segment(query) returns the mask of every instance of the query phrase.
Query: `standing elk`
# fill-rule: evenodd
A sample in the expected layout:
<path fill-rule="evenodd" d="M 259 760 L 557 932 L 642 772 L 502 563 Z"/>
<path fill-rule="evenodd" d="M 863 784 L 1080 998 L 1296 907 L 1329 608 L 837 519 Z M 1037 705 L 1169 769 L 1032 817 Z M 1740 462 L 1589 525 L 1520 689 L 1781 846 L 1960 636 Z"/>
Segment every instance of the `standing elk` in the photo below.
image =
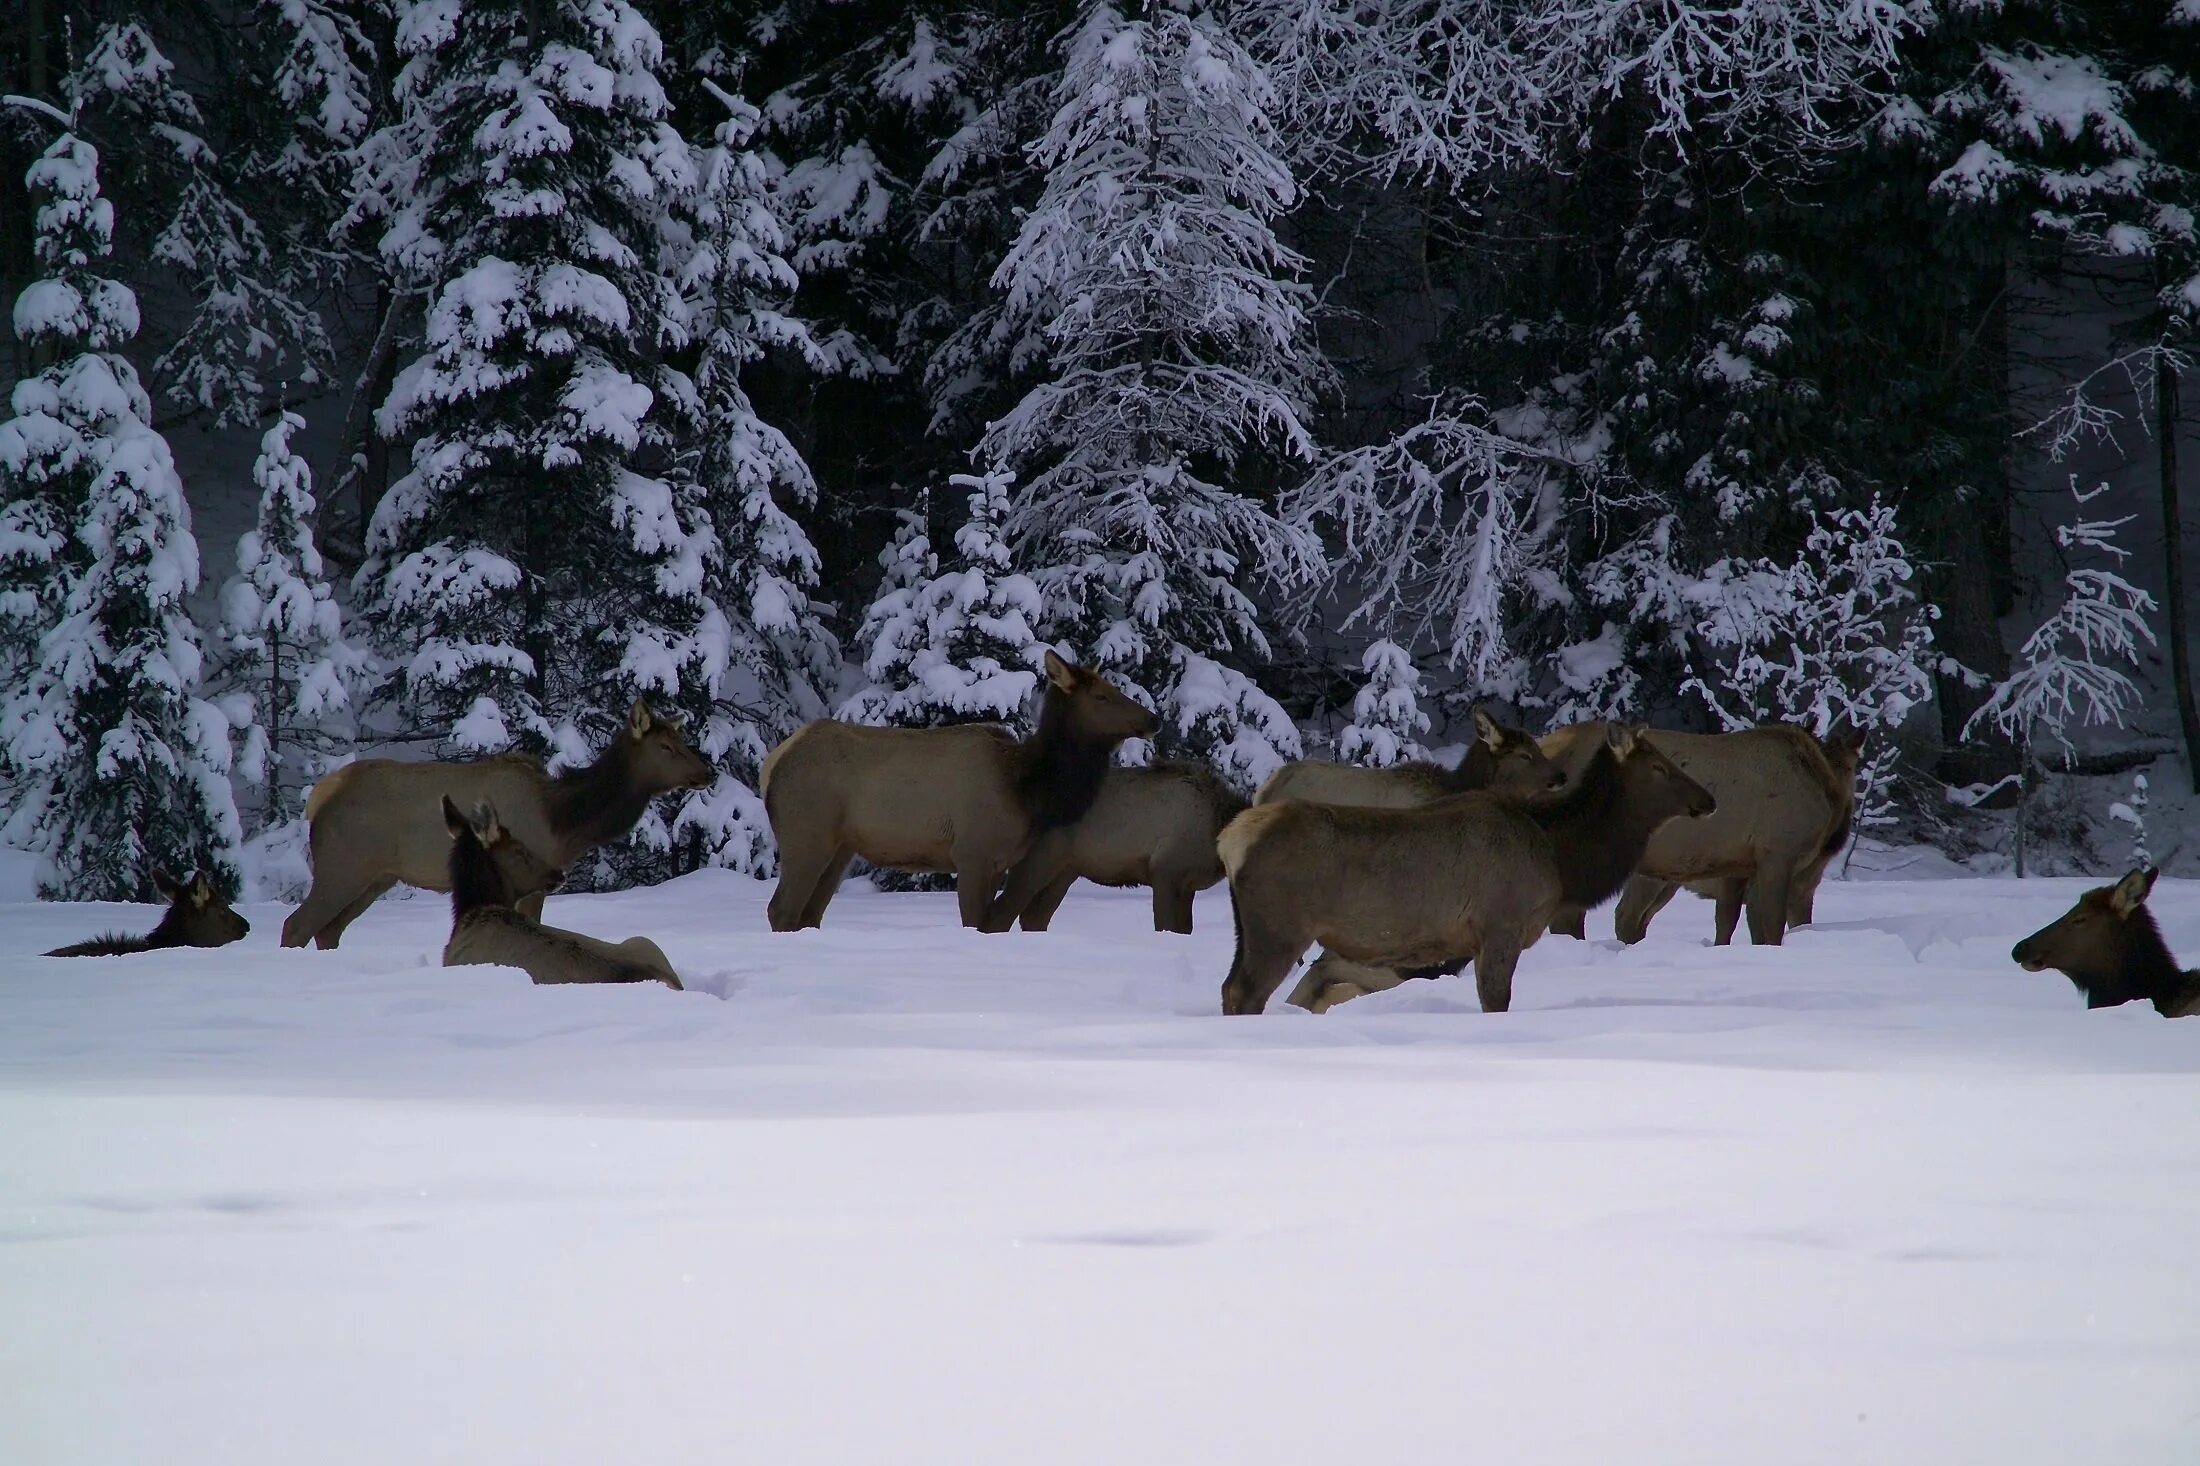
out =
<path fill-rule="evenodd" d="M 2014 945 L 2011 956 L 2026 971 L 2060 970 L 2085 996 L 2090 1010 L 2146 999 L 2164 1017 L 2200 1016 L 2200 971 L 2180 970 L 2145 903 L 2157 878 L 2157 870 L 2144 867 L 2131 871 L 2115 884 L 2090 890 L 2062 917 Z"/>
<path fill-rule="evenodd" d="M 818 927 L 853 858 L 904 871 L 955 873 L 961 924 L 981 928 L 1004 875 L 1045 832 L 1075 824 L 1095 802 L 1114 749 L 1127 738 L 1151 735 L 1158 726 L 1153 714 L 1098 674 L 1045 653 L 1045 694 L 1036 732 L 1022 741 L 998 725 L 971 724 L 929 729 L 880 728 L 819 719 L 779 743 L 762 765 L 760 788 L 779 850 L 780 877 L 767 911 L 773 931 Z"/>
<path fill-rule="evenodd" d="M 1291 801 L 1254 807 L 1225 828 L 1219 843 L 1231 890 L 1238 945 L 1222 994 L 1225 1014 L 1259 1013 L 1311 943 L 1325 948 L 1293 998 L 1318 1011 L 1354 995 L 1475 964 L 1478 995 L 1485 1012 L 1506 1011 L 1519 954 L 1541 937 L 1561 899 L 1607 896 L 1624 882 L 1653 830 L 1669 818 L 1710 813 L 1714 799 L 1633 729 L 1614 726 L 1566 790 L 1538 809 L 1512 804 L 1484 792 L 1456 795 L 1411 808 L 1366 808 Z"/>
<path fill-rule="evenodd" d="M 250 930 L 248 921 L 231 907 L 224 893 L 199 871 L 189 885 L 178 884 L 166 871 L 154 870 L 152 879 L 156 888 L 170 903 L 157 926 L 143 936 L 107 935 L 47 952 L 51 957 L 89 957 L 122 955 L 181 946 L 213 948 L 241 940 Z"/>
<path fill-rule="evenodd" d="M 1477 708 L 1473 716 L 1477 736 L 1456 767 L 1448 769 L 1420 759 L 1384 768 L 1370 768 L 1305 759 L 1286 764 L 1261 785 L 1253 801 L 1256 807 L 1290 799 L 1365 807 L 1412 807 L 1454 794 L 1486 790 L 1508 798 L 1527 798 L 1563 787 L 1565 772 L 1553 764 L 1531 734 L 1502 725 Z"/>
<path fill-rule="evenodd" d="M 1092 806 L 1076 821 L 1039 834 L 1028 853 L 1010 871 L 982 926 L 987 931 L 1005 931 L 1019 920 L 1025 931 L 1044 931 L 1071 885 L 1080 877 L 1108 886 L 1150 886 L 1155 930 L 1189 934 L 1193 929 L 1193 897 L 1224 879 L 1216 842 L 1219 831 L 1248 806 L 1204 761 L 1172 760 L 1141 768 L 1108 768 Z"/>
<path fill-rule="evenodd" d="M 593 848 L 630 831 L 653 798 L 668 791 L 709 787 L 717 775 L 708 761 L 687 744 L 679 720 L 658 715 L 637 699 L 626 725 L 588 767 L 551 777 L 537 760 L 523 755 L 503 755 L 463 762 L 354 761 L 316 783 L 306 803 L 313 881 L 305 900 L 283 924 L 283 946 L 335 948 L 345 930 L 373 901 L 399 882 L 435 891 L 447 888 L 448 845 L 438 803 L 448 795 L 463 807 L 487 800 L 504 813 L 505 829 L 550 865 L 564 871 Z M 521 900 L 522 913 L 539 917 L 545 895 L 538 890 Z"/>
<path fill-rule="evenodd" d="M 564 873 L 541 858 L 503 826 L 492 804 L 480 800 L 469 819 L 446 795 L 441 805 L 449 840 L 447 883 L 451 894 L 452 930 L 442 955 L 443 966 L 500 965 L 524 969 L 535 984 L 661 982 L 677 991 L 683 987 L 660 948 L 640 936 L 617 944 L 543 924 L 515 908 L 526 895 L 546 893 L 561 883 Z"/>
<path fill-rule="evenodd" d="M 1653 835 L 1615 913 L 1615 930 L 1624 943 L 1643 940 L 1650 919 L 1684 885 L 1716 900 L 1716 942 L 1726 945 L 1746 909 L 1752 943 L 1776 946 L 1799 914 L 1806 920 L 1812 893 L 1852 817 L 1855 754 L 1844 749 L 1838 765 L 1822 743 L 1805 730 L 1783 724 L 1731 733 L 1705 735 L 1656 730 L 1647 734 L 1653 743 L 1717 799 L 1719 812 L 1708 818 L 1670 824 Z M 1605 724 L 1591 722 L 1557 729 L 1542 740 L 1545 751 L 1563 767 L 1577 762 L 1596 746 Z M 1582 938 L 1586 907 L 1569 899 L 1554 920 L 1553 931 Z"/>

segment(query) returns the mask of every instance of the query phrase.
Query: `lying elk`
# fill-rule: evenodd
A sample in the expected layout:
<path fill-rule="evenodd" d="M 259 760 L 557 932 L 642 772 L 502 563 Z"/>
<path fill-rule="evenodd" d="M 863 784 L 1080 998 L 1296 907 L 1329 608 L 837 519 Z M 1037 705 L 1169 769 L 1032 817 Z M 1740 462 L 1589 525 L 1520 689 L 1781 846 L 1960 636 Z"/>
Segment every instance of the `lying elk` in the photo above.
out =
<path fill-rule="evenodd" d="M 203 871 L 195 874 L 189 886 L 177 883 L 166 871 L 154 870 L 152 878 L 156 890 L 170 901 L 168 908 L 154 929 L 142 936 L 106 935 L 46 953 L 54 957 L 88 957 L 121 955 L 182 946 L 214 948 L 240 940 L 250 931 L 248 920 L 231 908 L 227 898 Z"/>
<path fill-rule="evenodd" d="M 1077 821 L 1041 832 L 1028 853 L 1010 871 L 982 926 L 987 931 L 1005 931 L 1018 920 L 1026 931 L 1044 931 L 1071 885 L 1080 877 L 1102 885 L 1151 887 L 1154 930 L 1189 934 L 1193 929 L 1193 896 L 1224 879 L 1216 842 L 1219 831 L 1248 806 L 1205 762 L 1172 759 L 1144 768 L 1108 768 L 1092 806 Z"/>
<path fill-rule="evenodd" d="M 1359 993 L 1393 986 L 1408 977 L 1441 975 L 1475 962 L 1478 995 L 1485 1012 L 1506 1011 L 1519 954 L 1539 939 L 1562 898 L 1603 899 L 1621 886 L 1653 830 L 1669 818 L 1710 813 L 1713 798 L 1633 729 L 1612 727 L 1595 755 L 1559 795 L 1532 809 L 1482 793 L 1455 795 L 1413 808 L 1362 808 L 1291 801 L 1255 807 L 1232 822 L 1219 841 L 1231 888 L 1238 947 L 1222 992 L 1225 1013 L 1259 1013 L 1312 942 L 1326 948 L 1292 999 L 1318 1011 Z"/>
<path fill-rule="evenodd" d="M 1615 930 L 1624 943 L 1643 940 L 1650 920 L 1683 885 L 1716 901 L 1715 939 L 1727 945 L 1746 909 L 1752 943 L 1780 945 L 1787 927 L 1808 921 L 1813 895 L 1827 863 L 1845 839 L 1851 818 L 1858 744 L 1830 748 L 1802 728 L 1772 725 L 1752 730 L 1706 735 L 1657 730 L 1648 735 L 1657 747 L 1716 797 L 1719 811 L 1706 819 L 1671 823 L 1653 835 L 1615 913 Z M 1544 738 L 1543 747 L 1562 767 L 1578 761 L 1599 742 L 1605 724 L 1585 723 L 1556 730 Z M 1553 931 L 1583 937 L 1585 907 L 1568 900 L 1554 921 Z"/>
<path fill-rule="evenodd" d="M 449 839 L 447 879 L 454 923 L 442 957 L 444 966 L 501 965 L 524 969 L 535 984 L 661 982 L 677 991 L 683 987 L 660 948 L 640 936 L 617 944 L 543 924 L 515 908 L 526 895 L 547 893 L 561 882 L 564 874 L 516 838 L 501 822 L 494 807 L 486 801 L 477 802 L 469 819 L 446 795 L 441 805 Z"/>
<path fill-rule="evenodd" d="M 2158 874 L 2154 868 L 2134 869 L 2115 884 L 2086 891 L 2066 915 L 2016 944 L 2011 955 L 2026 971 L 2059 970 L 2086 996 L 2089 1010 L 2145 999 L 2164 1017 L 2200 1016 L 2200 971 L 2180 971 L 2165 943 L 2153 915 L 2145 905 Z"/>
<path fill-rule="evenodd" d="M 447 890 L 447 842 L 438 823 L 438 801 L 448 795 L 464 806 L 487 800 L 503 812 L 511 833 L 552 867 L 568 869 L 591 848 L 627 833 L 656 796 L 673 790 L 708 788 L 716 774 L 709 762 L 686 743 L 680 721 L 658 715 L 637 699 L 627 723 L 592 765 L 553 777 L 532 757 L 508 754 L 466 762 L 357 761 L 317 782 L 307 802 L 313 881 L 306 898 L 284 923 L 282 945 L 336 947 L 345 928 L 382 894 L 399 882 L 433 890 Z M 520 903 L 523 913 L 538 917 L 545 897 L 539 890 Z"/>
<path fill-rule="evenodd" d="M 1069 664 L 1049 650 L 1045 657 L 1046 686 L 1036 732 L 1024 741 L 997 725 L 970 724 L 931 729 L 880 728 L 820 719 L 797 731 L 772 751 L 761 770 L 761 792 L 779 849 L 781 874 L 767 911 L 775 932 L 818 926 L 851 861 L 858 855 L 876 865 L 910 871 L 955 873 L 962 925 L 981 928 L 1004 874 L 1048 831 L 1073 825 L 1093 806 L 1114 749 L 1126 738 L 1148 736 L 1158 727 L 1153 715 L 1097 673 Z"/>
<path fill-rule="evenodd" d="M 1477 736 L 1456 767 L 1448 769 L 1427 761 L 1414 761 L 1379 769 L 1308 760 L 1290 762 L 1264 782 L 1252 801 L 1257 807 L 1288 799 L 1367 807 L 1411 807 L 1454 794 L 1486 790 L 1504 797 L 1525 798 L 1562 788 L 1566 776 L 1529 734 L 1500 724 L 1479 709 L 1472 715 Z"/>

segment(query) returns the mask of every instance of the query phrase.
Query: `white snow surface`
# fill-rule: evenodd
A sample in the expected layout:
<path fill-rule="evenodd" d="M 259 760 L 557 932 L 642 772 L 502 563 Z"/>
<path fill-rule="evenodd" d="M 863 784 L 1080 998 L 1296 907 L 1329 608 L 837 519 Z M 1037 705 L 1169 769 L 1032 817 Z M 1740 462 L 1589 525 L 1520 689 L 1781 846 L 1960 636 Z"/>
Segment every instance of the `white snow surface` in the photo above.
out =
<path fill-rule="evenodd" d="M 152 910 L 36 904 L 0 860 L 0 1434 L 11 1466 L 671 1462 L 1121 1463 L 1554 1462 L 1760 1466 L 2200 1461 L 2200 1267 L 2200 1029 L 2134 1006 L 2088 1015 L 2064 978 L 2019 971 L 2007 952 L 2090 881 L 1829 881 L 1814 925 L 1778 949 L 1708 948 L 1709 904 L 1681 897 L 1638 948 L 1549 937 L 1523 958 L 1511 1015 L 1475 1012 L 1470 979 L 1413 984 L 1326 1015 L 1216 1016 L 1231 926 L 1221 891 L 1201 897 L 1195 937 L 1151 933 L 1144 892 L 1076 889 L 1047 934 L 975 935 L 955 927 L 951 897 L 844 889 L 820 933 L 769 934 L 763 884 L 717 870 L 620 896 L 553 898 L 550 919 L 604 936 L 653 935 L 693 988 L 535 988 L 510 969 L 441 969 L 446 909 L 435 897 L 385 898 L 332 954 L 279 949 L 280 906 L 250 906 L 251 937 L 227 949 L 62 962 L 31 954 L 107 927 L 146 930 Z M 2152 899 L 2174 949 L 2200 950 L 2200 883 L 2163 880 Z"/>

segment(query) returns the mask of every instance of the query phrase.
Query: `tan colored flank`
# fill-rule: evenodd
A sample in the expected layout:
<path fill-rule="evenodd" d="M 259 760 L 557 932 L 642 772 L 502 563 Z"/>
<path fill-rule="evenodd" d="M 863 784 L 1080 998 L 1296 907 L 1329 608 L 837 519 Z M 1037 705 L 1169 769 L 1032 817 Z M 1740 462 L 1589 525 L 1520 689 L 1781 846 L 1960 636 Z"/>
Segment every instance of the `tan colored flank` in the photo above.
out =
<path fill-rule="evenodd" d="M 1141 768 L 1109 768 L 1091 808 L 1076 823 L 1043 833 L 1010 872 L 986 919 L 985 929 L 999 931 L 1019 922 L 1026 931 L 1045 931 L 1069 888 L 1080 878 L 1104 885 L 1150 887 L 1155 930 L 1191 933 L 1194 896 L 1225 878 L 1216 843 L 1218 832 L 1247 805 L 1206 763 L 1182 759 Z"/>
<path fill-rule="evenodd" d="M 493 964 L 520 968 L 537 984 L 660 982 L 678 991 L 683 986 L 659 947 L 647 938 L 637 936 L 616 944 L 535 921 L 508 907 L 483 907 L 458 919 L 443 954 L 444 966 Z"/>
<path fill-rule="evenodd" d="M 1808 915 L 1808 899 L 1825 867 L 1831 835 L 1848 819 L 1854 780 L 1837 774 L 1819 741 L 1798 727 L 1771 725 L 1735 733 L 1702 735 L 1653 729 L 1647 738 L 1715 797 L 1719 808 L 1706 818 L 1672 822 L 1653 835 L 1615 910 L 1615 929 L 1623 942 L 1641 941 L 1651 918 L 1684 886 L 1716 900 L 1715 940 L 1726 945 L 1745 911 L 1753 943 L 1779 945 L 1796 915 Z M 1609 725 L 1587 722 L 1553 731 L 1542 742 L 1554 762 L 1572 768 Z M 1584 931 L 1581 909 L 1568 905 L 1553 929 L 1578 936 Z"/>
<path fill-rule="evenodd" d="M 1265 780 L 1252 801 L 1257 806 L 1287 799 L 1366 807 L 1410 807 L 1454 794 L 1485 789 L 1509 800 L 1547 797 L 1560 774 L 1531 735 L 1499 723 L 1479 710 L 1473 715 L 1478 735 L 1455 769 L 1447 769 L 1426 761 L 1413 761 L 1384 768 L 1370 768 L 1318 760 L 1301 760 L 1288 763 Z"/>

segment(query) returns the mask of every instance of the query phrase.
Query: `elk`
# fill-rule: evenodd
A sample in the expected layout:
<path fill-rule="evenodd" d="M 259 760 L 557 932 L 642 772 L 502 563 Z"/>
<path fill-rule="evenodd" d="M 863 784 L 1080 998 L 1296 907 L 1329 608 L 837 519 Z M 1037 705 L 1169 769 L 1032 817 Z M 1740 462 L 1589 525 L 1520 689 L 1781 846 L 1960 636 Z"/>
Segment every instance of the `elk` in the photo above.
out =
<path fill-rule="evenodd" d="M 850 863 L 858 855 L 875 865 L 911 871 L 955 873 L 961 924 L 982 928 L 1003 876 L 1044 833 L 1076 824 L 1095 802 L 1114 749 L 1127 738 L 1150 736 L 1158 726 L 1154 715 L 1102 676 L 1046 652 L 1044 695 L 1036 732 L 1022 741 L 999 725 L 969 724 L 929 729 L 879 728 L 819 719 L 798 730 L 768 754 L 761 771 L 761 791 L 779 850 L 781 873 L 767 912 L 774 932 L 818 926 Z"/>
<path fill-rule="evenodd" d="M 47 952 L 51 957 L 89 957 L 122 955 L 183 946 L 214 948 L 243 939 L 251 929 L 247 920 L 231 908 L 227 898 L 202 870 L 186 885 L 178 883 L 164 870 L 154 870 L 152 878 L 156 890 L 169 900 L 169 907 L 153 930 L 141 936 L 110 934 Z"/>
<path fill-rule="evenodd" d="M 649 939 L 638 937 L 616 944 L 540 923 L 516 909 L 518 901 L 530 894 L 544 894 L 561 883 L 564 874 L 511 834 L 489 801 L 477 801 L 470 818 L 446 795 L 441 805 L 449 839 L 447 882 L 451 894 L 452 930 L 443 952 L 443 966 L 502 965 L 524 969 L 535 984 L 661 982 L 677 991 L 683 987 L 661 950 Z"/>
<path fill-rule="evenodd" d="M 1257 806 L 1288 799 L 1367 807 L 1409 807 L 1457 793 L 1486 790 L 1508 798 L 1525 798 L 1564 787 L 1565 772 L 1552 763 L 1531 734 L 1502 725 L 1477 708 L 1473 716 L 1477 737 L 1455 768 L 1447 769 L 1423 760 L 1377 769 L 1305 759 L 1286 764 L 1261 785 L 1252 802 Z"/>
<path fill-rule="evenodd" d="M 2089 890 L 2062 917 L 2014 945 L 2011 957 L 2027 971 L 2060 970 L 2086 996 L 2088 1010 L 2147 999 L 2163 1017 L 2200 1016 L 2200 971 L 2180 971 L 2145 903 L 2159 874 L 2154 868 L 2136 868 L 2112 885 Z"/>
<path fill-rule="evenodd" d="M 1318 1011 L 1359 993 L 1392 986 L 1408 977 L 1444 975 L 1473 961 L 1483 1011 L 1506 1011 L 1518 955 L 1539 939 L 1563 897 L 1595 903 L 1619 889 L 1654 830 L 1669 818 L 1710 813 L 1713 797 L 1633 729 L 1615 726 L 1565 791 L 1538 808 L 1510 803 L 1485 792 L 1454 795 L 1412 808 L 1364 808 L 1291 801 L 1255 807 L 1231 822 L 1219 839 L 1237 923 L 1237 950 L 1222 992 L 1224 1013 L 1259 1013 L 1312 942 L 1326 949 L 1292 999 Z"/>
<path fill-rule="evenodd" d="M 433 890 L 447 890 L 448 842 L 438 823 L 439 800 L 449 795 L 465 806 L 488 800 L 503 812 L 506 829 L 551 866 L 567 870 L 589 850 L 629 831 L 654 797 L 673 790 L 707 788 L 717 776 L 710 762 L 687 744 L 681 723 L 636 700 L 625 726 L 588 767 L 552 776 L 532 757 L 510 754 L 457 763 L 363 760 L 344 766 L 317 782 L 306 803 L 313 878 L 307 897 L 283 924 L 283 946 L 335 948 L 344 930 L 376 899 L 399 882 Z M 521 900 L 520 911 L 539 917 L 545 894 L 538 890 Z"/>
<path fill-rule="evenodd" d="M 1076 822 L 1046 830 L 1012 869 L 984 919 L 983 930 L 1004 932 L 1019 919 L 1025 931 L 1044 931 L 1071 885 L 1080 877 L 1102 885 L 1151 887 L 1154 930 L 1189 934 L 1193 929 L 1193 896 L 1223 880 L 1223 867 L 1215 846 L 1218 832 L 1248 805 L 1205 762 L 1170 759 L 1144 768 L 1108 768 L 1091 807 Z"/>
<path fill-rule="evenodd" d="M 1710 818 L 1669 824 L 1652 837 L 1615 913 L 1615 930 L 1624 943 L 1643 940 L 1649 920 L 1684 885 L 1716 900 L 1716 941 L 1727 945 L 1745 910 L 1753 944 L 1778 945 L 1799 914 L 1807 919 L 1811 894 L 1852 818 L 1855 755 L 1845 751 L 1838 766 L 1824 745 L 1804 729 L 1782 724 L 1723 734 L 1704 735 L 1655 730 L 1648 735 L 1660 749 L 1715 796 L 1720 809 Z M 1556 730 L 1543 739 L 1544 750 L 1563 767 L 1579 761 L 1596 743 L 1605 724 L 1584 723 Z M 1553 931 L 1581 938 L 1586 907 L 1569 899 L 1554 920 Z"/>

